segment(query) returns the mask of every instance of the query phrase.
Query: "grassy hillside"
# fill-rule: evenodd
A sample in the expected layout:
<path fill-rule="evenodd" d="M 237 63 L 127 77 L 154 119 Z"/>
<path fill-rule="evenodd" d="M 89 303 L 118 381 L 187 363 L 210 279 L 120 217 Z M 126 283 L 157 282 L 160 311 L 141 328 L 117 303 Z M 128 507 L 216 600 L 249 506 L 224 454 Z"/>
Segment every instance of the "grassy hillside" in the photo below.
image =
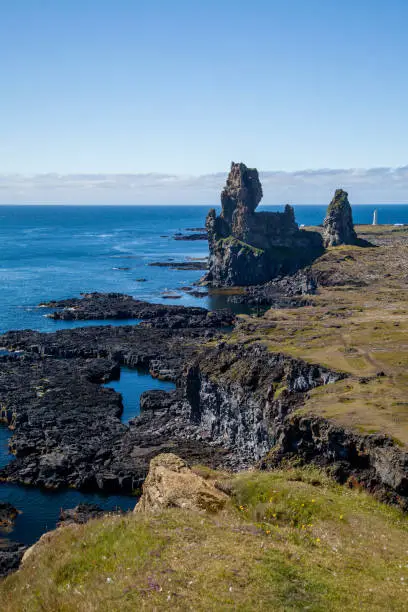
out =
<path fill-rule="evenodd" d="M 405 446 L 408 442 L 408 229 L 389 226 L 359 226 L 359 236 L 379 244 L 374 248 L 363 248 L 348 246 L 331 248 L 313 264 L 312 269 L 322 284 L 317 295 L 312 298 L 313 305 L 306 307 L 267 311 L 264 317 L 257 319 L 246 317 L 242 326 L 230 336 L 232 342 L 264 342 L 272 352 L 281 352 L 348 373 L 349 379 L 313 391 L 303 411 L 331 418 L 342 425 L 367 433 L 384 432 Z"/>
<path fill-rule="evenodd" d="M 0 586 L 0 598 L 4 612 L 39 611 L 67 612 L 80 611 L 190 610 L 326 610 L 407 610 L 408 590 L 408 519 L 397 510 L 381 505 L 363 492 L 339 487 L 315 469 L 289 469 L 272 473 L 244 473 L 234 477 L 214 474 L 232 493 L 231 503 L 222 514 L 210 515 L 173 509 L 151 516 L 138 515 L 112 516 L 80 526 L 65 527 L 45 537 L 18 573 L 7 578 Z"/>

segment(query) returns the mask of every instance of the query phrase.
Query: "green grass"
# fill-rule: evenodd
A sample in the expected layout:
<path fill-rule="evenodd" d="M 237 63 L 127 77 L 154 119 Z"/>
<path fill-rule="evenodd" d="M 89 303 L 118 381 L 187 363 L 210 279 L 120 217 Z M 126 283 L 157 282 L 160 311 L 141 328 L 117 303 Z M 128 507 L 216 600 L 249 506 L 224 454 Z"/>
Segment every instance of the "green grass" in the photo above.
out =
<path fill-rule="evenodd" d="M 221 238 L 218 242 L 222 247 L 229 246 L 234 246 L 239 248 L 246 252 L 251 253 L 258 256 L 263 255 L 265 251 L 261 249 L 249 244 L 242 241 L 232 236 L 228 236 L 227 238 Z"/>
<path fill-rule="evenodd" d="M 111 516 L 80 526 L 65 527 L 47 536 L 37 547 L 22 569 L 0 583 L 0 596 L 4 612 L 46 612 L 156 610 L 238 610 L 245 611 L 278 610 L 346 611 L 405 610 L 408 592 L 408 519 L 397 510 L 382 505 L 364 493 L 336 485 L 317 469 L 292 469 L 269 472 L 249 472 L 233 476 L 204 470 L 206 477 L 216 478 L 232 491 L 231 502 L 226 510 L 216 516 L 173 509 L 152 516 L 132 515 L 121 517 Z"/>

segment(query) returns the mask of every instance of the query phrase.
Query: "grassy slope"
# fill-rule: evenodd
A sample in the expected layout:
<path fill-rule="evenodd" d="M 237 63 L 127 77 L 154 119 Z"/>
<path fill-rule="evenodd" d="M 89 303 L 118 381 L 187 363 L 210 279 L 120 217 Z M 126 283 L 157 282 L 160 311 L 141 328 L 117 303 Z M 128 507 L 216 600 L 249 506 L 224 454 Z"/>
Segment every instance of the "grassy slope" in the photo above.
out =
<path fill-rule="evenodd" d="M 282 352 L 349 373 L 350 379 L 313 391 L 303 410 L 336 420 L 343 425 L 368 433 L 381 431 L 388 434 L 405 446 L 408 442 L 408 230 L 389 226 L 359 227 L 361 237 L 375 240 L 381 245 L 376 248 L 340 247 L 331 249 L 312 266 L 317 272 L 337 281 L 337 285 L 320 289 L 318 295 L 313 298 L 314 306 L 298 309 L 270 310 L 260 320 L 248 319 L 250 331 L 244 326 L 232 334 L 230 341 L 262 341 L 273 351 Z M 362 281 L 364 285 L 360 287 L 350 286 L 350 280 Z M 385 377 L 375 377 L 378 372 L 385 372 Z M 361 377 L 369 378 L 361 383 Z"/>
<path fill-rule="evenodd" d="M 228 480 L 233 493 L 231 505 L 223 514 L 214 516 L 170 509 L 152 517 L 133 515 L 123 517 L 109 517 L 80 526 L 66 527 L 55 532 L 39 545 L 22 570 L 6 579 L 0 586 L 0 596 L 4 612 L 43 610 L 57 612 L 79 611 L 182 610 L 405 610 L 408 593 L 408 519 L 395 510 L 381 505 L 362 492 L 349 490 L 334 484 L 318 471 L 309 469 L 293 469 L 272 473 L 245 473 Z"/>

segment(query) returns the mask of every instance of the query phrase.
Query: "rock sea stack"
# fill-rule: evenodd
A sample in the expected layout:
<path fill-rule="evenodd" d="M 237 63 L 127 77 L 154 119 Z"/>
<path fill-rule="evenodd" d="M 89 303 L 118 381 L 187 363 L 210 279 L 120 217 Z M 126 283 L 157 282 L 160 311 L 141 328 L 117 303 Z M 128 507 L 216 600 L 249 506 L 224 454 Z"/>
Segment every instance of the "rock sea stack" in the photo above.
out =
<path fill-rule="evenodd" d="M 323 239 L 325 248 L 342 245 L 355 245 L 359 243 L 357 235 L 354 229 L 351 206 L 348 200 L 348 193 L 341 189 L 337 189 L 333 198 L 329 205 L 323 225 Z"/>
<path fill-rule="evenodd" d="M 293 207 L 286 205 L 284 212 L 255 212 L 263 196 L 262 188 L 257 169 L 249 169 L 245 164 L 233 162 L 226 184 L 221 194 L 222 213 L 218 216 L 213 208 L 209 211 L 206 221 L 210 253 L 209 262 L 209 270 L 203 281 L 214 287 L 229 286 L 243 286 L 263 283 L 285 274 L 289 274 L 310 263 L 323 252 L 322 238 L 318 232 L 300 230 L 295 220 Z"/>

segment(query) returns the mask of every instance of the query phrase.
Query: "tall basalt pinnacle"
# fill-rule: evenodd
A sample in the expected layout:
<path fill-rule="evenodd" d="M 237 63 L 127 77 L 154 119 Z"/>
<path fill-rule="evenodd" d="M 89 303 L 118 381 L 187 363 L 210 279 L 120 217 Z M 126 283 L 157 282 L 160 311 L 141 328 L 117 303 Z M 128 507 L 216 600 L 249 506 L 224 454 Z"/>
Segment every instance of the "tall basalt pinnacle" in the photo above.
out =
<path fill-rule="evenodd" d="M 358 238 L 354 229 L 351 206 L 348 200 L 348 193 L 340 189 L 336 189 L 334 197 L 329 205 L 323 225 L 323 239 L 325 247 L 331 247 L 346 244 L 353 245 L 358 243 Z"/>
<path fill-rule="evenodd" d="M 288 274 L 307 264 L 322 252 L 322 240 L 319 233 L 300 230 L 296 222 L 293 208 L 287 205 L 284 212 L 255 212 L 263 196 L 262 187 L 257 170 L 249 168 L 244 164 L 233 162 L 224 188 L 221 193 L 222 212 L 218 217 L 214 209 L 209 211 L 206 221 L 210 253 L 209 262 L 209 271 L 203 281 L 208 284 L 218 287 L 225 286 L 242 286 L 262 283 L 284 274 Z"/>
<path fill-rule="evenodd" d="M 222 209 L 221 216 L 228 224 L 232 225 L 234 213 L 239 209 L 243 212 L 254 213 L 263 196 L 262 188 L 257 169 L 249 169 L 245 164 L 232 162 L 230 172 L 227 179 L 226 185 L 221 194 L 221 199 Z"/>

